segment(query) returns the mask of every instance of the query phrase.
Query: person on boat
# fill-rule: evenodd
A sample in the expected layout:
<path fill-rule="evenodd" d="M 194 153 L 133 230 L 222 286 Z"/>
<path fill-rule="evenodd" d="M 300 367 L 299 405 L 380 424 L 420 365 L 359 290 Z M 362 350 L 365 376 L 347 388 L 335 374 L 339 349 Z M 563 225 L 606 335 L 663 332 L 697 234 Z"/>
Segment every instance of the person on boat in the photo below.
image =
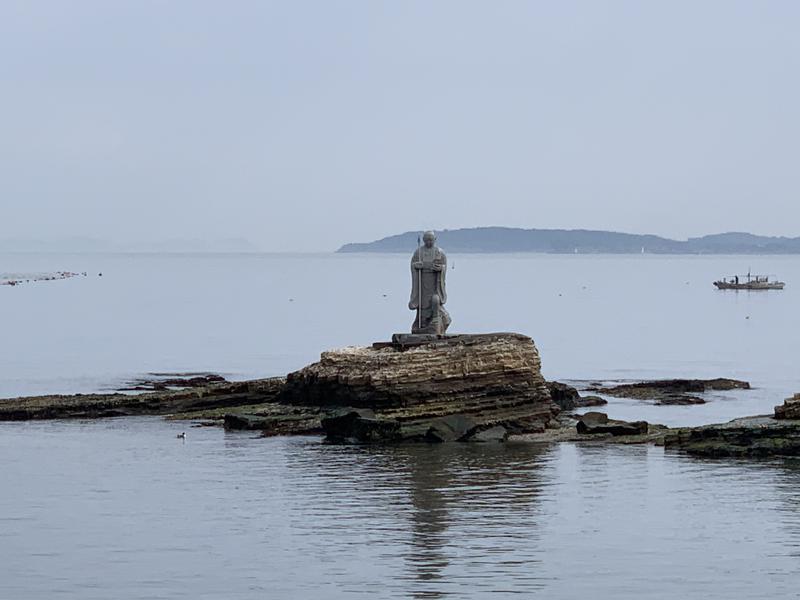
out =
<path fill-rule="evenodd" d="M 738 285 L 739 283 L 739 279 L 738 275 L 736 276 L 735 277 L 735 284 Z"/>

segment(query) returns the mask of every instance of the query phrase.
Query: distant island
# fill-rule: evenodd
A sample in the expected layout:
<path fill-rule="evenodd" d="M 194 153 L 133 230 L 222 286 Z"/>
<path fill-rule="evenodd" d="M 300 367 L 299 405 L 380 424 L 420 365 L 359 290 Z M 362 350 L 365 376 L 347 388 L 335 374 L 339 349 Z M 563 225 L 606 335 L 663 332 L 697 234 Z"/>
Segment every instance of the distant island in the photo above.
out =
<path fill-rule="evenodd" d="M 736 232 L 708 235 L 681 241 L 653 235 L 643 235 L 604 231 L 545 229 L 526 229 L 502 227 L 480 227 L 473 228 L 437 231 L 438 242 L 447 252 L 466 253 L 600 253 L 625 254 L 641 253 L 664 254 L 800 254 L 800 238 L 770 237 Z M 392 253 L 411 252 L 416 246 L 420 232 L 413 231 L 395 235 L 371 242 L 346 244 L 336 251 L 342 253 L 370 252 L 375 253 Z"/>

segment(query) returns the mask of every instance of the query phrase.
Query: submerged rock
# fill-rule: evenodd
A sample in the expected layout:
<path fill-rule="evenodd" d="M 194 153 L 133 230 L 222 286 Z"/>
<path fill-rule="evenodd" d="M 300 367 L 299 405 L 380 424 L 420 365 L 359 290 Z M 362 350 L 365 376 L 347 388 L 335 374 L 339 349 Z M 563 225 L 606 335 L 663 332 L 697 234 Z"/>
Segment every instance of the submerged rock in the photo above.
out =
<path fill-rule="evenodd" d="M 286 404 L 328 408 L 347 407 L 350 413 L 321 421 L 330 438 L 365 441 L 407 439 L 446 441 L 466 439 L 499 425 L 512 434 L 543 430 L 547 422 L 559 412 L 541 375 L 539 355 L 531 338 L 515 333 L 438 336 L 415 343 L 378 344 L 374 347 L 348 348 L 323 353 L 320 361 L 288 375 L 286 385 L 278 400 Z M 375 417 L 354 413 L 351 409 L 371 409 Z"/>

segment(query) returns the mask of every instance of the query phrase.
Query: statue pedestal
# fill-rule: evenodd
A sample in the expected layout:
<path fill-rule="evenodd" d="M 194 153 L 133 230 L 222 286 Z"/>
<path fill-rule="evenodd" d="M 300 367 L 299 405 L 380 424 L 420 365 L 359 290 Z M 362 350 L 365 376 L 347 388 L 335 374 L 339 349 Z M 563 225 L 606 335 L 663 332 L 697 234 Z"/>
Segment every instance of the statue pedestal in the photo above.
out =
<path fill-rule="evenodd" d="M 516 333 L 437 335 L 395 334 L 392 342 L 378 343 L 371 347 L 347 348 L 322 353 L 320 361 L 288 375 L 280 401 L 291 405 L 323 407 L 330 415 L 321 421 L 330 438 L 362 441 L 391 440 L 465 440 L 486 438 L 478 435 L 491 429 L 501 438 L 508 434 L 542 431 L 553 416 L 558 413 L 540 370 L 540 359 L 532 338 Z"/>

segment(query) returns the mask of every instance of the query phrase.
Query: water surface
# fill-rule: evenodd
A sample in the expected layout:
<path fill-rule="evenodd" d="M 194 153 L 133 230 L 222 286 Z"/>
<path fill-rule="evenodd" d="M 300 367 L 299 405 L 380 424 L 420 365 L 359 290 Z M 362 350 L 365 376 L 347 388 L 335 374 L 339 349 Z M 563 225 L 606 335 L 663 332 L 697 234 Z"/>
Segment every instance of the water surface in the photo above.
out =
<path fill-rule="evenodd" d="M 640 446 L 510 444 L 376 447 L 328 445 L 313 437 L 265 439 L 149 418 L 0 424 L 0 599 L 279 598 L 484 598 L 488 597 L 595 598 L 796 598 L 800 551 L 799 470 L 797 461 L 703 461 Z M 0 397 L 39 393 L 99 391 L 150 371 L 216 371 L 234 379 L 282 374 L 315 360 L 323 349 L 380 340 L 409 327 L 414 314 L 406 308 L 410 276 L 406 256 L 258 255 L 185 256 L 107 255 L 0 255 L 0 272 L 87 271 L 88 277 L 0 288 L 0 307 L 4 316 L 0 354 Z M 573 380 L 727 376 L 751 380 L 755 390 L 714 394 L 705 406 L 662 407 L 617 398 L 607 407 L 611 416 L 674 424 L 695 424 L 766 412 L 800 387 L 796 373 L 800 257 L 720 257 L 451 255 L 448 304 L 456 331 L 521 331 L 536 339 L 547 378 Z M 787 280 L 783 293 L 718 293 L 711 280 L 748 268 Z M 185 443 L 174 436 L 188 430 Z"/>

